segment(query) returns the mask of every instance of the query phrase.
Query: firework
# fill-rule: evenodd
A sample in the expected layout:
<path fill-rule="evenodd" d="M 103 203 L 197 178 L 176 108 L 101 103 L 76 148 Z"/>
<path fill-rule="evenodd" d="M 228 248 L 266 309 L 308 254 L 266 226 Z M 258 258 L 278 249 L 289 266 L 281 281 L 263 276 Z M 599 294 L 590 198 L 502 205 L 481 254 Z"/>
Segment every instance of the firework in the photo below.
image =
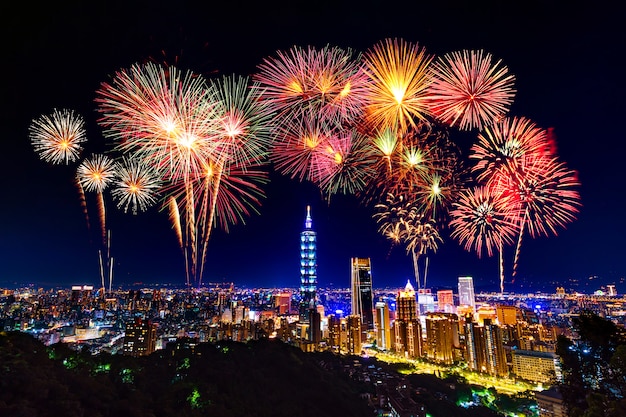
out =
<path fill-rule="evenodd" d="M 112 193 L 114 200 L 117 200 L 117 207 L 127 212 L 130 208 L 133 214 L 137 214 L 138 211 L 144 211 L 149 207 L 156 203 L 161 184 L 156 173 L 152 168 L 133 159 L 123 158 L 123 159 L 117 170 L 117 177 L 114 182 Z"/>
<path fill-rule="evenodd" d="M 116 163 L 110 158 L 101 154 L 97 154 L 88 159 L 84 160 L 79 166 L 77 172 L 78 177 L 81 184 L 84 189 L 89 192 L 95 192 L 100 194 L 115 180 L 116 170 Z"/>
<path fill-rule="evenodd" d="M 98 121 L 104 129 L 104 134 L 117 142 L 117 150 L 150 165 L 159 172 L 164 180 L 175 181 L 179 180 L 186 181 L 201 171 L 204 161 L 213 157 L 219 149 L 219 125 L 215 110 L 215 101 L 204 79 L 190 72 L 182 72 L 173 67 L 165 68 L 150 63 L 143 65 L 135 64 L 128 70 L 122 70 L 117 72 L 111 84 L 103 83 L 96 99 L 103 117 Z"/>
<path fill-rule="evenodd" d="M 499 119 L 507 113 L 515 95 L 514 83 L 515 78 L 500 61 L 493 63 L 492 55 L 483 51 L 466 51 L 447 54 L 435 61 L 431 67 L 432 83 L 429 88 L 429 106 L 433 114 L 443 121 L 451 126 L 457 125 L 461 130 L 469 130 L 475 128 L 481 129 Z"/>
<path fill-rule="evenodd" d="M 394 245 L 402 242 L 404 237 L 407 219 L 410 209 L 410 205 L 406 203 L 403 195 L 396 195 L 389 193 L 386 197 L 385 202 L 377 204 L 375 207 L 376 212 L 373 217 L 379 225 L 379 232 L 384 236 L 390 239 Z"/>
<path fill-rule="evenodd" d="M 544 158 L 551 155 L 551 148 L 545 131 L 528 119 L 515 117 L 505 119 L 489 127 L 479 134 L 477 143 L 472 146 L 470 158 L 477 161 L 472 170 L 478 173 L 477 180 L 483 181 L 492 177 L 499 171 L 505 171 L 506 175 L 516 176 L 520 165 L 524 161 L 539 157 Z"/>
<path fill-rule="evenodd" d="M 116 142 L 116 149 L 140 165 L 157 173 L 170 200 L 170 213 L 184 253 L 187 282 L 201 285 L 208 242 L 216 221 L 226 230 L 248 213 L 247 206 L 257 204 L 263 178 L 258 169 L 266 162 L 271 128 L 270 106 L 259 99 L 260 90 L 257 84 L 251 85 L 247 78 L 233 76 L 207 82 L 201 77 L 189 72 L 148 64 L 135 65 L 128 70 L 119 71 L 110 84 L 103 84 L 97 99 L 102 116 L 100 123 L 105 129 L 105 134 Z"/>
<path fill-rule="evenodd" d="M 450 227 L 452 231 L 450 237 L 455 239 L 468 251 L 475 251 L 480 258 L 485 249 L 488 256 L 492 256 L 494 250 L 501 250 L 504 245 L 513 243 L 518 230 L 518 225 L 516 218 L 512 212 L 506 195 L 494 193 L 487 187 L 477 187 L 470 190 L 466 190 L 460 194 L 459 200 L 452 204 Z"/>
<path fill-rule="evenodd" d="M 388 128 L 396 129 L 402 134 L 411 126 L 415 125 L 417 120 L 424 120 L 429 111 L 426 100 L 430 78 L 428 67 L 433 58 L 426 53 L 425 49 L 401 39 L 388 39 L 383 42 L 377 44 L 364 55 L 365 70 L 369 78 L 368 87 L 368 102 L 366 106 L 366 119 L 373 128 L 381 130 Z"/>
<path fill-rule="evenodd" d="M 349 194 L 356 194 L 362 192 L 367 186 L 376 173 L 374 168 L 375 158 L 372 154 L 368 138 L 355 131 L 355 130 L 344 132 L 339 132 L 328 138 L 321 157 L 316 158 L 313 166 L 320 189 L 328 196 L 338 193 Z"/>
<path fill-rule="evenodd" d="M 29 132 L 31 143 L 35 150 L 44 161 L 56 164 L 73 162 L 77 160 L 83 148 L 80 144 L 87 140 L 84 125 L 83 117 L 70 110 L 65 109 L 61 110 L 54 109 L 52 115 L 44 115 L 33 121 L 29 127 Z"/>
<path fill-rule="evenodd" d="M 280 119 L 285 120 L 303 113 L 313 112 L 323 119 L 339 123 L 357 118 L 361 115 L 365 96 L 366 77 L 360 66 L 359 59 L 350 49 L 346 50 L 336 47 L 327 46 L 322 49 L 293 47 L 287 52 L 277 51 L 277 58 L 266 58 L 259 67 L 259 73 L 254 76 L 264 89 L 263 96 L 276 110 Z"/>
<path fill-rule="evenodd" d="M 407 252 L 411 252 L 413 261 L 416 279 L 419 288 L 426 288 L 429 258 L 427 256 L 428 251 L 437 252 L 439 243 L 443 241 L 436 227 L 435 221 L 431 219 L 427 219 L 422 211 L 413 206 L 408 213 L 406 224 L 406 232 L 404 236 Z M 422 256 L 426 258 L 424 269 L 423 279 L 420 283 L 419 261 Z"/>
<path fill-rule="evenodd" d="M 330 134 L 326 126 L 322 124 L 317 120 L 313 118 L 306 117 L 296 119 L 281 126 L 273 144 L 270 157 L 276 169 L 284 175 L 289 175 L 292 179 L 316 181 L 316 173 L 312 171 L 312 166 L 324 151 L 327 140 Z"/>

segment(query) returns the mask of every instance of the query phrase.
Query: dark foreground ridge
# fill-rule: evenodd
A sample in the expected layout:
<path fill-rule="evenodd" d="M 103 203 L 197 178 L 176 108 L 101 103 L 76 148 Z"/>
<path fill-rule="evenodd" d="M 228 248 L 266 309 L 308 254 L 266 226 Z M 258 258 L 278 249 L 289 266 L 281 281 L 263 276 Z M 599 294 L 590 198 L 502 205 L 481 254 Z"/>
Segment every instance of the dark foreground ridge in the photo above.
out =
<path fill-rule="evenodd" d="M 127 417 L 210 416 L 372 416 L 374 411 L 359 395 L 357 386 L 342 372 L 319 367 L 319 357 L 306 354 L 298 349 L 279 342 L 265 340 L 246 343 L 195 344 L 191 341 L 182 340 L 169 344 L 168 348 L 142 358 L 103 354 L 93 356 L 87 353 L 73 351 L 63 344 L 57 344 L 47 347 L 29 335 L 14 332 L 0 334 L 0 416 L 123 416 Z"/>

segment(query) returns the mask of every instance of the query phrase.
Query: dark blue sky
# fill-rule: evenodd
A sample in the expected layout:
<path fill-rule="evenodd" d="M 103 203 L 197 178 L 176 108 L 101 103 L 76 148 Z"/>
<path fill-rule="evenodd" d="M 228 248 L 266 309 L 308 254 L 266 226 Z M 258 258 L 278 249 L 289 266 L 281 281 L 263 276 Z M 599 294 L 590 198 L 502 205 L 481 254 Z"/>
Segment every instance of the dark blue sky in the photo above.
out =
<path fill-rule="evenodd" d="M 64 283 L 98 283 L 98 261 L 73 183 L 74 167 L 52 166 L 37 159 L 28 139 L 29 121 L 56 108 L 72 108 L 88 119 L 88 152 L 100 152 L 105 149 L 93 101 L 97 87 L 118 69 L 152 58 L 211 76 L 222 74 L 252 75 L 263 58 L 296 45 L 332 45 L 364 51 L 384 38 L 400 37 L 425 46 L 430 53 L 439 54 L 464 49 L 484 49 L 503 61 L 516 77 L 517 96 L 510 115 L 528 117 L 544 128 L 554 127 L 560 157 L 579 172 L 583 207 L 578 219 L 556 237 L 524 240 L 517 283 L 550 284 L 597 275 L 607 282 L 617 282 L 626 275 L 626 242 L 624 151 L 626 140 L 623 127 L 625 89 L 622 62 L 626 47 L 623 6 L 604 6 L 597 1 L 575 9 L 569 2 L 520 2 L 517 8 L 505 2 L 440 2 L 424 5 L 414 1 L 257 2 L 254 6 L 235 1 L 216 7 L 189 2 L 100 2 L 98 7 L 68 0 L 64 5 L 19 2 L 2 5 L 3 77 L 1 81 L 3 147 L 0 156 L 0 282 Z M 306 205 L 311 205 L 318 242 L 319 284 L 348 286 L 350 256 L 372 257 L 374 286 L 402 286 L 412 274 L 411 261 L 399 247 L 390 252 L 388 243 L 378 235 L 370 211 L 353 197 L 337 196 L 328 205 L 313 186 L 273 175 L 260 215 L 250 218 L 247 225 L 234 227 L 230 234 L 217 231 L 211 239 L 205 281 L 234 281 L 237 285 L 298 286 L 298 235 L 303 226 Z M 117 211 L 109 199 L 107 220 L 112 233 L 112 253 L 116 262 L 114 282 L 184 282 L 182 258 L 166 214 L 154 210 L 134 217 Z M 478 259 L 445 236 L 445 243 L 431 259 L 429 281 L 434 285 L 451 286 L 459 275 L 473 275 L 477 284 L 496 284 L 499 272 L 496 258 Z M 462 147 L 468 149 L 475 135 L 452 134 Z"/>

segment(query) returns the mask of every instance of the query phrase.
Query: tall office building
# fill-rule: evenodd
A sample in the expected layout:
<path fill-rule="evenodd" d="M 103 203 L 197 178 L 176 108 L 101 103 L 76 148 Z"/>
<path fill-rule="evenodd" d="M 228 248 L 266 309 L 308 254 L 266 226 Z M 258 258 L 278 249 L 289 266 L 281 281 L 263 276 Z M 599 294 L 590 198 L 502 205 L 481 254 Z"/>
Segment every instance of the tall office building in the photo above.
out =
<path fill-rule="evenodd" d="M 418 318 L 417 311 L 417 304 L 416 295 L 413 287 L 408 280 L 404 290 L 405 291 L 399 291 L 396 300 L 396 319 L 401 320 L 407 322 Z"/>
<path fill-rule="evenodd" d="M 459 305 L 464 306 L 471 306 L 474 312 L 475 310 L 475 298 L 474 291 L 473 278 L 468 276 L 469 277 L 459 277 L 458 279 L 459 301 Z"/>
<path fill-rule="evenodd" d="M 376 316 L 376 340 L 378 349 L 388 350 L 392 348 L 391 331 L 389 311 L 389 308 L 386 302 L 377 302 L 375 306 Z"/>
<path fill-rule="evenodd" d="M 359 315 L 361 319 L 363 331 L 374 330 L 373 303 L 372 278 L 371 275 L 371 263 L 370 258 L 351 258 L 351 311 L 352 315 Z"/>
<path fill-rule="evenodd" d="M 312 220 L 310 210 L 310 206 L 307 206 L 307 212 L 305 220 L 305 228 L 300 234 L 300 273 L 301 281 L 300 292 L 301 298 L 299 306 L 299 318 L 301 322 L 309 322 L 309 309 L 315 309 L 316 305 L 317 265 L 316 260 L 316 233 L 312 228 Z"/>

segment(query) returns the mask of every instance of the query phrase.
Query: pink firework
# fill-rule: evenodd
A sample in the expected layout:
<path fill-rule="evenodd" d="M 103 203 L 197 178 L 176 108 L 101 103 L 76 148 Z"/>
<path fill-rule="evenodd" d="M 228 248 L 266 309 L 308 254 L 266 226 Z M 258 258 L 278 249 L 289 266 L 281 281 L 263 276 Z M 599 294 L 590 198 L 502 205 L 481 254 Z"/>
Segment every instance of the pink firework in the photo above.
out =
<path fill-rule="evenodd" d="M 263 89 L 263 96 L 276 110 L 280 118 L 288 118 L 306 112 L 315 112 L 320 118 L 340 123 L 360 117 L 365 97 L 365 88 L 366 78 L 360 66 L 358 57 L 350 50 L 327 46 L 320 49 L 312 47 L 305 48 L 294 47 L 287 52 L 277 51 L 277 57 L 267 58 L 259 66 L 259 73 L 254 76 Z"/>
<path fill-rule="evenodd" d="M 278 171 L 295 179 L 316 181 L 318 172 L 312 169 L 313 164 L 319 164 L 318 159 L 328 159 L 323 155 L 326 150 L 325 146 L 330 134 L 328 128 L 312 117 L 304 117 L 293 120 L 279 127 L 271 151 L 270 158 Z"/>
<path fill-rule="evenodd" d="M 509 110 L 515 94 L 514 84 L 515 78 L 500 61 L 494 63 L 491 54 L 481 51 L 465 51 L 453 52 L 440 57 L 431 67 L 432 83 L 429 88 L 429 106 L 433 114 L 441 120 L 451 126 L 457 126 L 463 130 L 469 130 L 475 128 L 482 129 L 503 117 Z"/>
<path fill-rule="evenodd" d="M 99 121 L 104 128 L 105 135 L 116 141 L 118 150 L 150 165 L 161 174 L 163 179 L 169 181 L 193 177 L 202 171 L 203 162 L 215 156 L 220 144 L 218 120 L 216 116 L 214 100 L 210 95 L 211 91 L 203 79 L 190 72 L 183 73 L 172 67 L 166 68 L 151 63 L 143 65 L 135 64 L 130 69 L 117 72 L 111 84 L 103 83 L 96 100 L 103 116 Z"/>
<path fill-rule="evenodd" d="M 501 193 L 494 193 L 487 187 L 476 187 L 476 188 L 462 192 L 458 200 L 453 203 L 450 214 L 452 219 L 449 224 L 452 230 L 450 237 L 456 240 L 468 251 L 475 251 L 480 258 L 485 250 L 488 256 L 492 256 L 495 250 L 501 250 L 504 245 L 513 243 L 518 231 L 518 222 L 508 203 L 508 197 Z"/>

